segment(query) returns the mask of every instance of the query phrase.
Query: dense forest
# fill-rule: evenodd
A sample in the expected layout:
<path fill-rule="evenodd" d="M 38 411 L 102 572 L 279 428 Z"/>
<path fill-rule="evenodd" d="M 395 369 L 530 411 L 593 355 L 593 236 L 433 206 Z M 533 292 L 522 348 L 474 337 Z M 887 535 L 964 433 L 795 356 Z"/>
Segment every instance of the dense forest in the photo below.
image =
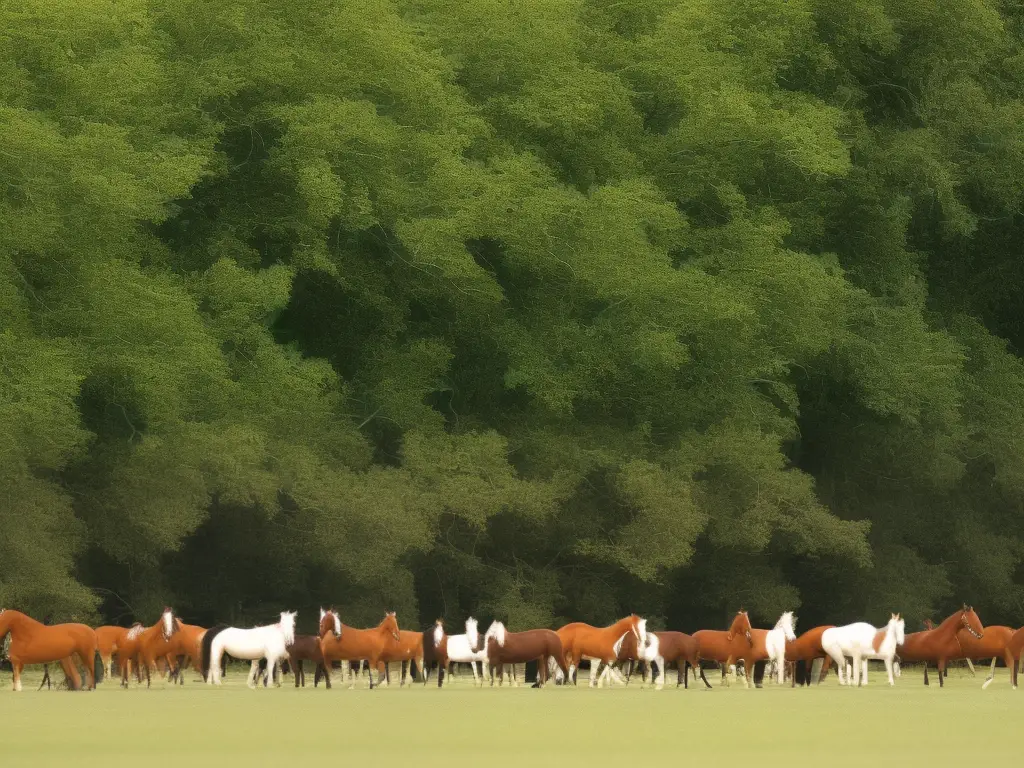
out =
<path fill-rule="evenodd" d="M 194 623 L 265 621 L 287 607 L 308 627 L 319 605 L 336 604 L 351 625 L 375 623 L 387 607 L 409 628 L 443 616 L 456 627 L 469 612 L 521 628 L 644 613 L 654 627 L 719 627 L 741 606 L 762 626 L 790 607 L 808 623 L 908 616 L 908 630 L 969 600 L 987 623 L 1024 624 L 1024 273 L 1024 6 L 1015 0 L 120 0 L 27 0 L 0 8 L 0 604 L 57 620 L 152 621 L 165 603 Z"/>

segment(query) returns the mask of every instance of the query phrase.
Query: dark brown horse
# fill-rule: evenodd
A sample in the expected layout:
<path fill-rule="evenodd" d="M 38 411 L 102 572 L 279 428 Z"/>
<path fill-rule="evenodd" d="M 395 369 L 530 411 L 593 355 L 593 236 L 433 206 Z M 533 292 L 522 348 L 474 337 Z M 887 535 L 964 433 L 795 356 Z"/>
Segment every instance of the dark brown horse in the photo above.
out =
<path fill-rule="evenodd" d="M 553 630 L 539 629 L 515 633 L 508 632 L 503 623 L 494 621 L 485 635 L 484 643 L 488 656 L 488 663 L 492 687 L 494 683 L 494 671 L 497 667 L 502 678 L 504 673 L 504 665 L 538 661 L 538 673 L 537 687 L 543 686 L 547 680 L 549 659 L 553 659 L 561 671 L 565 680 L 569 680 L 569 676 L 562 644 L 558 636 Z"/>
<path fill-rule="evenodd" d="M 318 682 L 323 673 L 324 662 L 319 635 L 296 635 L 293 643 L 286 648 L 289 658 L 289 665 L 293 674 L 296 688 L 305 686 L 303 662 L 308 661 L 314 663 L 314 683 Z"/>
<path fill-rule="evenodd" d="M 700 630 L 694 633 L 693 637 L 698 643 L 700 658 L 719 662 L 722 666 L 722 679 L 724 683 L 728 667 L 741 659 L 745 660 L 746 675 L 744 679 L 745 686 L 749 686 L 753 661 L 746 662 L 747 656 L 752 657 L 753 642 L 752 629 L 747 612 L 741 610 L 736 615 L 727 631 L 713 630 Z"/>
<path fill-rule="evenodd" d="M 663 684 L 668 666 L 675 663 L 677 668 L 677 684 L 688 688 L 688 675 L 691 668 L 698 674 L 708 688 L 712 688 L 700 665 L 699 646 L 698 641 L 689 634 L 673 631 L 648 632 L 648 641 L 644 650 L 639 653 L 643 663 L 657 665 L 659 677 L 655 682 L 659 690 Z M 632 642 L 628 635 L 623 644 L 624 649 Z"/>
<path fill-rule="evenodd" d="M 982 639 L 985 631 L 980 619 L 971 607 L 965 604 L 961 609 L 953 613 L 933 629 L 906 635 L 904 644 L 898 649 L 901 661 L 924 662 L 924 684 L 929 685 L 928 672 L 928 663 L 934 663 L 938 667 L 940 688 L 944 685 L 946 662 L 951 659 L 964 658 L 964 652 L 958 637 L 958 632 L 964 628 L 977 639 Z"/>

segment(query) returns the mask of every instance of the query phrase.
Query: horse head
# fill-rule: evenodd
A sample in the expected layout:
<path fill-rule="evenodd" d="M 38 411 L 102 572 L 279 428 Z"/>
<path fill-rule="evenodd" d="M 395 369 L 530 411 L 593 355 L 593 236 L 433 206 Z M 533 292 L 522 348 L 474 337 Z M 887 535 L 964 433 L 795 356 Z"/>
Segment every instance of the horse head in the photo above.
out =
<path fill-rule="evenodd" d="M 970 632 L 975 638 L 980 639 L 984 633 L 984 628 L 980 619 L 971 606 L 964 604 L 962 608 L 960 619 L 962 626 Z"/>
<path fill-rule="evenodd" d="M 888 624 L 888 630 L 895 635 L 896 645 L 901 647 L 905 641 L 905 620 L 901 617 L 899 613 L 895 613 L 891 614 L 891 618 Z"/>
<path fill-rule="evenodd" d="M 740 610 L 734 619 L 728 631 L 728 640 L 731 641 L 736 634 L 742 633 L 746 638 L 748 642 L 752 644 L 752 636 L 751 632 L 752 628 L 747 612 L 744 610 Z"/>
<path fill-rule="evenodd" d="M 333 633 L 335 639 L 340 638 L 342 632 L 340 619 L 336 610 L 333 607 L 325 611 L 321 606 L 320 611 L 319 630 L 318 634 L 322 639 L 329 632 Z"/>
<path fill-rule="evenodd" d="M 387 612 L 380 626 L 383 629 L 390 632 L 395 641 L 400 641 L 400 632 L 395 611 Z"/>
<path fill-rule="evenodd" d="M 435 623 L 435 627 L 433 631 L 433 642 L 435 648 L 439 647 L 444 638 L 445 634 L 443 620 L 439 618 Z"/>
<path fill-rule="evenodd" d="M 493 638 L 501 648 L 504 646 L 506 637 L 506 629 L 503 623 L 499 621 L 494 621 L 486 632 L 484 640 L 485 648 L 488 639 Z"/>
<path fill-rule="evenodd" d="M 477 619 L 470 617 L 466 620 L 465 627 L 467 640 L 469 643 L 471 649 L 474 653 L 479 651 L 479 644 L 480 640 Z"/>
<path fill-rule="evenodd" d="M 787 640 L 791 642 L 796 639 L 795 628 L 796 619 L 792 611 L 784 612 L 775 626 L 775 629 L 782 629 Z"/>
<path fill-rule="evenodd" d="M 169 641 L 178 630 L 177 622 L 175 620 L 173 609 L 166 605 L 161 614 L 162 633 L 164 641 Z"/>
<path fill-rule="evenodd" d="M 646 626 L 647 620 L 632 613 L 631 618 L 631 629 L 637 641 L 637 648 L 640 649 L 646 647 L 647 639 L 647 633 Z"/>
<path fill-rule="evenodd" d="M 297 612 L 286 612 L 280 612 L 280 621 L 279 625 L 281 628 L 285 644 L 287 646 L 293 645 L 295 641 L 295 627 Z"/>

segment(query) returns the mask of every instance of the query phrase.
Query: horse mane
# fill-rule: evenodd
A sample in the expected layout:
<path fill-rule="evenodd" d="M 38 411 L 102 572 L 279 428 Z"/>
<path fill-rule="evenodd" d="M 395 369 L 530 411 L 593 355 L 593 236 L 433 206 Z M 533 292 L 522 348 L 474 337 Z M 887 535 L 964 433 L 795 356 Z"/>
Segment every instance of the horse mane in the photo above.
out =
<path fill-rule="evenodd" d="M 487 631 L 485 638 L 494 638 L 500 647 L 504 647 L 506 636 L 506 629 L 503 623 L 499 621 L 494 621 Z"/>
<path fill-rule="evenodd" d="M 440 619 L 436 623 L 435 628 L 433 632 L 433 639 L 434 647 L 439 647 L 444 636 L 444 629 L 443 624 Z"/>
<path fill-rule="evenodd" d="M 133 640 L 137 638 L 146 628 L 139 622 L 135 622 L 131 627 L 126 635 L 127 639 Z"/>

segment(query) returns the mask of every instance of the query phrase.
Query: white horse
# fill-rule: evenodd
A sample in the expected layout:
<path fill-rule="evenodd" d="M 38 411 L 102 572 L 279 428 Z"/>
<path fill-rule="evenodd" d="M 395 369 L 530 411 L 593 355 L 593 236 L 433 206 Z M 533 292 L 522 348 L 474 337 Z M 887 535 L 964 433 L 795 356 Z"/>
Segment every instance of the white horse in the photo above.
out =
<path fill-rule="evenodd" d="M 466 634 L 448 636 L 447 653 L 450 665 L 454 663 L 468 663 L 471 667 L 474 679 L 474 684 L 483 684 L 484 676 L 484 665 L 487 661 L 487 653 L 485 644 L 481 642 L 477 621 L 474 617 L 469 617 L 465 623 Z M 477 672 L 477 662 L 481 665 L 479 678 Z M 449 670 L 448 680 L 450 684 L 451 678 Z"/>
<path fill-rule="evenodd" d="M 765 647 L 770 660 L 775 667 L 777 676 L 777 681 L 780 685 L 784 683 L 785 656 L 786 642 L 795 640 L 795 618 L 792 611 L 786 611 L 782 615 L 773 629 L 769 631 L 765 637 Z"/>
<path fill-rule="evenodd" d="M 296 612 L 282 612 L 278 624 L 245 629 L 236 628 L 212 629 L 205 634 L 203 642 L 203 668 L 208 671 L 207 683 L 221 685 L 221 661 L 225 653 L 236 659 L 252 661 L 247 683 L 250 688 L 254 688 L 260 659 L 267 659 L 265 685 L 274 678 L 274 672 L 280 662 L 288 657 L 286 647 L 294 643 Z"/>
<path fill-rule="evenodd" d="M 860 685 L 863 672 L 863 684 L 867 684 L 866 673 L 867 661 L 871 659 L 882 660 L 885 665 L 890 686 L 894 685 L 893 662 L 898 646 L 903 645 L 905 638 L 905 621 L 897 614 L 892 614 L 885 628 L 880 630 L 868 623 L 860 622 L 840 627 L 829 628 L 822 635 L 822 647 L 836 663 L 841 685 Z M 852 666 L 848 680 L 844 679 L 844 672 L 847 668 L 846 657 L 852 657 Z"/>

